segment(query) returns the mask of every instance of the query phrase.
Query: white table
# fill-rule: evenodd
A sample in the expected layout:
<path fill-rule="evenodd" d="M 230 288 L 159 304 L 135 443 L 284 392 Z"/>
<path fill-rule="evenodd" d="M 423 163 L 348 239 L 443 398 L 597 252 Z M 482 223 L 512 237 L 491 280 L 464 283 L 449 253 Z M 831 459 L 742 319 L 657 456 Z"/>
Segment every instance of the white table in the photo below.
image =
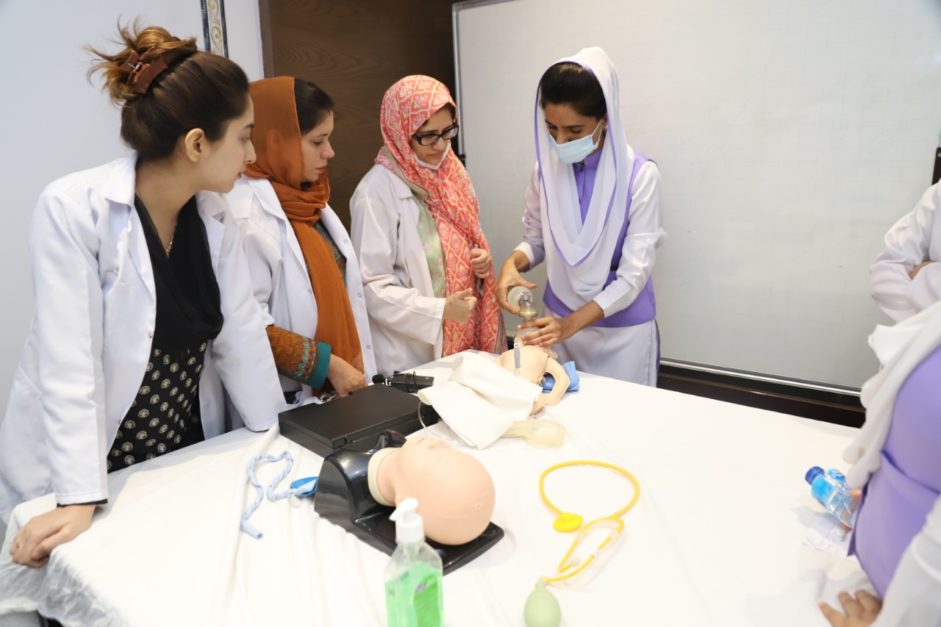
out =
<path fill-rule="evenodd" d="M 538 575 L 551 573 L 572 539 L 553 530 L 551 516 L 538 497 L 537 484 L 541 471 L 555 462 L 580 458 L 600 459 L 624 466 L 638 477 L 643 492 L 637 506 L 625 517 L 626 531 L 614 553 L 569 584 L 552 588 L 563 608 L 563 625 L 719 625 L 825 625 L 815 602 L 865 580 L 855 560 L 817 550 L 802 542 L 823 514 L 811 499 L 802 474 L 812 465 L 841 465 L 840 454 L 855 430 L 771 412 L 585 375 L 580 390 L 547 411 L 569 431 L 566 444 L 558 449 L 537 449 L 520 440 L 503 439 L 484 451 L 469 450 L 490 470 L 498 490 L 494 521 L 505 529 L 507 537 L 482 557 L 444 578 L 446 623 L 455 626 L 522 626 L 522 606 Z M 274 433 L 256 434 L 241 430 L 111 475 L 111 498 L 85 534 L 56 550 L 45 567 L 34 571 L 10 563 L 8 532 L 0 558 L 0 613 L 35 609 L 66 624 L 155 626 L 216 625 L 384 625 L 383 571 L 388 557 L 317 516 L 310 500 L 265 502 L 251 520 L 266 535 L 258 541 L 239 531 L 239 512 L 255 493 L 246 483 L 245 464 L 254 453 L 291 450 L 297 460 L 291 479 L 319 472 L 321 458 Z M 626 480 L 600 469 L 568 469 L 557 473 L 547 484 L 556 505 L 591 518 L 613 512 L 630 497 Z M 11 531 L 55 504 L 49 496 L 20 505 L 13 514 Z M 442 424 L 427 430 L 456 444 L 455 436 Z M 261 470 L 262 478 L 273 476 L 280 466 Z"/>

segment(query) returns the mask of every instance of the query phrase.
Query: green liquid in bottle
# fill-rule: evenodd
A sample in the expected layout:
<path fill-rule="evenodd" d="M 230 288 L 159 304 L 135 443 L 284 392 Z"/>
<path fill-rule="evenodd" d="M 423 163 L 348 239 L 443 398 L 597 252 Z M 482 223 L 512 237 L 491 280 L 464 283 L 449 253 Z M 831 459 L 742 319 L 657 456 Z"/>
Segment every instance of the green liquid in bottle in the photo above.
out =
<path fill-rule="evenodd" d="M 412 564 L 410 568 L 394 578 L 386 582 L 386 596 L 388 627 L 440 627 L 442 623 L 442 607 L 441 570 L 425 563 L 420 562 Z"/>

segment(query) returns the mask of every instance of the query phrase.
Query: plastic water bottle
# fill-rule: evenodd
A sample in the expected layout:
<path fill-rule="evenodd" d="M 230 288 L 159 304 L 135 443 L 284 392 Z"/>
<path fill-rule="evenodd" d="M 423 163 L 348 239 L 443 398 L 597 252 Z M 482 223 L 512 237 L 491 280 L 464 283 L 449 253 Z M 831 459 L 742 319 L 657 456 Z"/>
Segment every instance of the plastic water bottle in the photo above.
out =
<path fill-rule="evenodd" d="M 817 501 L 821 503 L 827 512 L 847 528 L 852 529 L 855 523 L 858 504 L 858 500 L 854 498 L 846 484 L 845 476 L 838 470 L 832 468 L 826 471 L 817 465 L 809 469 L 805 475 L 805 479 L 811 487 L 811 494 Z"/>

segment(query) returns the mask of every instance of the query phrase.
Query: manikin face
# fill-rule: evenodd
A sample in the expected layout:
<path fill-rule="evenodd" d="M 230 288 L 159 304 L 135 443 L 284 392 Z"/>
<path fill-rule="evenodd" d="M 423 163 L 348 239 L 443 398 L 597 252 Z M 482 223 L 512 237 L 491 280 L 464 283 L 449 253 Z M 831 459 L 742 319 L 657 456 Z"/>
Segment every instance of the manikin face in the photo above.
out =
<path fill-rule="evenodd" d="M 431 437 L 409 438 L 401 449 L 401 454 L 399 466 L 406 475 L 418 475 L 426 472 L 435 473 L 434 468 L 439 465 L 449 463 L 455 454 L 461 455 L 458 451 L 440 439 Z"/>
<path fill-rule="evenodd" d="M 251 99 L 247 97 L 247 106 L 242 115 L 230 121 L 227 126 L 224 134 L 220 139 L 207 143 L 207 155 L 198 163 L 199 175 L 202 180 L 201 188 L 210 191 L 225 193 L 231 190 L 239 176 L 244 173 L 246 166 L 255 161 L 255 153 L 251 138 L 251 132 L 254 125 L 253 105 Z"/>
<path fill-rule="evenodd" d="M 455 449 L 443 441 L 433 437 L 409 438 L 399 451 L 394 470 L 396 476 L 391 478 L 394 489 L 394 500 L 396 504 L 409 497 L 416 498 L 428 537 L 444 544 L 461 544 L 477 537 L 486 529 L 493 511 L 495 495 L 492 479 L 484 467 L 474 457 Z"/>
<path fill-rule="evenodd" d="M 301 137 L 301 147 L 304 171 L 303 181 L 307 183 L 315 183 L 326 170 L 328 163 L 336 154 L 333 149 L 330 141 L 330 137 L 334 129 L 334 115 L 332 111 L 327 113 L 322 121 Z"/>

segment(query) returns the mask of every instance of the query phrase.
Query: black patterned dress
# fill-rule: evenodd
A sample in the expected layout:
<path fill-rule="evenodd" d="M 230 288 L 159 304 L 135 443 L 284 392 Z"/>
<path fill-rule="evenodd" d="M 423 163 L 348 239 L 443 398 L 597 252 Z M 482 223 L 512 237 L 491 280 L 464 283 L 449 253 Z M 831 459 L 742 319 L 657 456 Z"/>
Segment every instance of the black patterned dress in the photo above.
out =
<path fill-rule="evenodd" d="M 156 347 L 152 349 L 143 382 L 131 407 L 120 426 L 107 459 L 107 472 L 121 469 L 138 462 L 152 458 L 202 440 L 204 436 L 200 420 L 198 387 L 207 343 L 203 342 L 193 349 L 169 352 Z"/>
<path fill-rule="evenodd" d="M 190 199 L 179 213 L 170 251 L 166 251 L 144 205 L 138 197 L 135 204 L 142 223 L 154 274 L 156 297 L 156 320 L 149 360 L 136 396 L 120 425 L 107 457 L 107 471 L 112 472 L 204 440 L 199 403 L 199 382 L 209 341 L 217 336 L 222 326 L 219 292 L 212 266 L 204 224 L 198 214 L 195 199 Z"/>

